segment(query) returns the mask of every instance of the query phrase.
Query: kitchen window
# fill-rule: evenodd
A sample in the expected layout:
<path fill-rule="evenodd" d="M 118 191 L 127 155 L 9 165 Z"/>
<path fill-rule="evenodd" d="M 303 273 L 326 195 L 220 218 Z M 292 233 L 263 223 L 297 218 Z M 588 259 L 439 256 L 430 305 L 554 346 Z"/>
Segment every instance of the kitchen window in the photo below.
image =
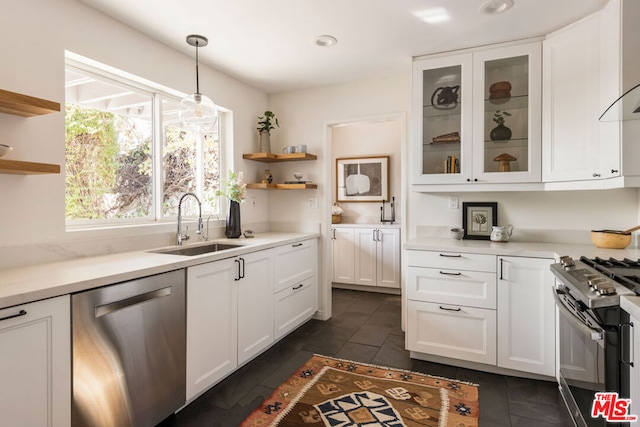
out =
<path fill-rule="evenodd" d="M 65 197 L 65 215 L 68 228 L 107 227 L 117 225 L 154 223 L 166 220 L 176 220 L 179 198 L 186 192 L 194 192 L 203 203 L 203 215 L 217 215 L 220 211 L 220 199 L 215 194 L 220 185 L 221 155 L 220 125 L 205 133 L 189 131 L 183 128 L 177 115 L 181 94 L 143 81 L 127 74 L 80 61 L 68 54 L 65 75 L 66 178 Z M 183 202 L 183 211 L 186 216 L 198 215 L 198 204 L 190 197 Z M 223 121 L 224 112 L 220 112 L 219 123 Z"/>

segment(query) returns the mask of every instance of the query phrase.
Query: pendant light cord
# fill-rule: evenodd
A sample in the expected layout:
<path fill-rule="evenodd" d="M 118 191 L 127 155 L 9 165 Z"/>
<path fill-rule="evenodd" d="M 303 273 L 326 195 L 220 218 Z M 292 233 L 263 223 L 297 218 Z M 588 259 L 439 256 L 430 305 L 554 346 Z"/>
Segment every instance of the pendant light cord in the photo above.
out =
<path fill-rule="evenodd" d="M 196 94 L 200 95 L 199 86 L 199 59 L 198 52 L 199 42 L 200 41 L 196 40 Z"/>

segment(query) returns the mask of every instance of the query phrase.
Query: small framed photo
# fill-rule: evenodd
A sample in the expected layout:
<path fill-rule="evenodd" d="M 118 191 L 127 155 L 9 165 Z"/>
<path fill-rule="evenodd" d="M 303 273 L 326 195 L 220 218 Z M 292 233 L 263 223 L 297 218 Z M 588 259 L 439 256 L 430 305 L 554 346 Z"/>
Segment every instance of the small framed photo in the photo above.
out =
<path fill-rule="evenodd" d="M 336 159 L 336 200 L 339 202 L 379 202 L 389 200 L 389 162 L 390 156 L 375 156 L 377 157 L 341 158 Z"/>
<path fill-rule="evenodd" d="M 493 226 L 497 226 L 497 202 L 463 202 L 462 207 L 463 215 L 462 222 L 464 230 L 464 234 L 463 239 L 489 240 Z"/>

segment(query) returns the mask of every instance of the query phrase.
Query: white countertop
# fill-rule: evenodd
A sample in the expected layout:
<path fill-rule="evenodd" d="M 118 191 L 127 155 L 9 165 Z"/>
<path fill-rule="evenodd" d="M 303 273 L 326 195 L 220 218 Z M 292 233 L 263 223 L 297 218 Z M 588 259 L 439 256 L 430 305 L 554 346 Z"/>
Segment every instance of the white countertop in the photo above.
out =
<path fill-rule="evenodd" d="M 217 239 L 210 242 L 216 242 L 241 245 L 241 247 L 223 251 L 193 256 L 187 256 L 152 253 L 145 251 L 128 252 L 94 257 L 81 258 L 67 261 L 4 269 L 0 269 L 0 309 L 30 302 L 98 287 L 204 263 L 237 256 L 247 253 L 286 244 L 305 239 L 319 237 L 319 233 L 292 233 L 271 232 L 258 234 L 255 238 Z M 183 247 L 199 245 L 194 243 Z M 156 250 L 161 248 L 149 249 Z"/>
<path fill-rule="evenodd" d="M 548 258 L 556 258 L 560 256 L 567 255 L 577 258 L 584 256 L 591 258 L 598 256 L 604 258 L 614 257 L 620 259 L 625 257 L 633 259 L 640 259 L 640 250 L 635 248 L 619 249 L 604 249 L 598 248 L 591 244 L 553 243 L 542 243 L 513 241 L 505 242 L 494 242 L 487 240 L 456 240 L 452 238 L 420 237 L 404 242 L 403 249 L 414 250 L 447 251 L 452 251 L 497 255 Z"/>

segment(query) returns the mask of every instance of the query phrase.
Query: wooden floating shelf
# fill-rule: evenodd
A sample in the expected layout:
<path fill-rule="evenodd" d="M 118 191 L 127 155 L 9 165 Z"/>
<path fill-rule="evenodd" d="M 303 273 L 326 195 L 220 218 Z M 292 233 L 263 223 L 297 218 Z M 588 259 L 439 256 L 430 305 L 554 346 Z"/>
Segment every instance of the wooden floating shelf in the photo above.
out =
<path fill-rule="evenodd" d="M 243 159 L 258 161 L 268 163 L 280 162 L 293 161 L 316 160 L 317 156 L 312 154 L 306 153 L 281 154 L 267 153 L 250 153 L 248 154 L 243 154 Z"/>
<path fill-rule="evenodd" d="M 56 102 L 46 100 L 0 89 L 0 112 L 25 117 L 30 117 L 52 113 L 60 111 L 60 104 Z"/>
<path fill-rule="evenodd" d="M 313 189 L 317 189 L 317 184 L 306 183 L 298 184 L 278 184 L 252 183 L 247 185 L 247 189 L 274 190 L 272 189 L 279 190 L 296 190 Z"/>
<path fill-rule="evenodd" d="M 60 174 L 60 165 L 40 163 L 9 160 L 0 159 L 0 173 L 9 174 L 27 175 L 44 174 Z"/>

